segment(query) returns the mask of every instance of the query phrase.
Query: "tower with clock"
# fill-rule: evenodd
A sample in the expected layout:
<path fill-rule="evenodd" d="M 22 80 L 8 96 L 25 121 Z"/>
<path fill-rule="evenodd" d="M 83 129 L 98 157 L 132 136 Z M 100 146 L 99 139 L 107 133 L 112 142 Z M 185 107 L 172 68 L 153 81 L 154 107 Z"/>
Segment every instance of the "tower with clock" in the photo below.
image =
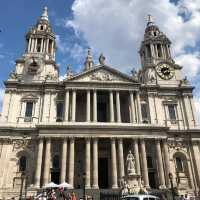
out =
<path fill-rule="evenodd" d="M 37 24 L 30 29 L 26 35 L 26 41 L 27 43 L 25 52 L 22 57 L 16 60 L 16 70 L 10 74 L 10 79 L 14 81 L 19 80 L 23 82 L 38 81 L 44 81 L 48 80 L 53 81 L 58 81 L 58 68 L 55 61 L 56 44 L 55 39 L 55 35 L 52 30 L 49 20 L 47 7 L 45 7 L 41 16 L 37 22 Z"/>
<path fill-rule="evenodd" d="M 182 67 L 176 64 L 173 59 L 171 53 L 170 49 L 171 43 L 167 36 L 162 32 L 160 31 L 158 27 L 153 21 L 151 16 L 149 14 L 147 25 L 144 36 L 144 39 L 141 44 L 140 51 L 139 51 L 141 59 L 142 69 L 140 72 L 140 79 L 142 83 L 149 85 L 175 85 L 179 84 L 182 79 L 181 70 Z"/>

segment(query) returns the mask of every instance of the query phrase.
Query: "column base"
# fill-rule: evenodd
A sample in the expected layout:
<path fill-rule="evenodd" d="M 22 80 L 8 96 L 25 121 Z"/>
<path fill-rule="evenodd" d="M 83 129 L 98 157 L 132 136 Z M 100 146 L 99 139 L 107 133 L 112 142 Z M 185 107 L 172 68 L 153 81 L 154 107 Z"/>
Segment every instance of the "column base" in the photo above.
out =
<path fill-rule="evenodd" d="M 118 186 L 117 185 L 113 185 L 112 188 L 113 189 L 118 189 Z"/>
<path fill-rule="evenodd" d="M 98 185 L 94 185 L 93 184 L 92 189 L 99 189 L 99 186 Z"/>
<path fill-rule="evenodd" d="M 85 186 L 85 189 L 91 189 L 91 186 Z"/>

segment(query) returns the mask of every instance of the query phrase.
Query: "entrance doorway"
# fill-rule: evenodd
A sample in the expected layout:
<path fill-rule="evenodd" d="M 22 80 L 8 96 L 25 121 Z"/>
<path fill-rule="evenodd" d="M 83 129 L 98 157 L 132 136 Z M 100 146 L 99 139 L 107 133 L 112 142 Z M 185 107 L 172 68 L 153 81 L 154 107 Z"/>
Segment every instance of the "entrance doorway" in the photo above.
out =
<path fill-rule="evenodd" d="M 58 184 L 60 183 L 60 172 L 58 171 L 52 170 L 51 173 L 51 182 L 55 182 L 53 183 Z"/>
<path fill-rule="evenodd" d="M 108 158 L 99 158 L 98 163 L 99 161 L 98 170 L 98 176 L 99 188 L 102 189 L 107 189 L 109 187 L 108 174 Z"/>
<path fill-rule="evenodd" d="M 149 184 L 151 188 L 156 189 L 156 185 L 155 176 L 155 172 L 150 172 L 148 173 L 149 179 Z"/>

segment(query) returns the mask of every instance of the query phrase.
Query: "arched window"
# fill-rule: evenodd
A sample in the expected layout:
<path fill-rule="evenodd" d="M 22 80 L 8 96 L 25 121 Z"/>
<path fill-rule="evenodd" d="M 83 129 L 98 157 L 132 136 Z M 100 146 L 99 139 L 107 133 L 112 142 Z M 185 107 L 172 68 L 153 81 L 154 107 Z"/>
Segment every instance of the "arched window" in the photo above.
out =
<path fill-rule="evenodd" d="M 60 167 L 60 160 L 59 155 L 55 155 L 53 158 L 53 168 L 55 169 L 59 169 Z"/>
<path fill-rule="evenodd" d="M 23 157 L 20 157 L 19 162 L 19 171 L 21 172 L 26 171 L 27 164 L 27 160 L 25 156 L 21 156 Z"/>

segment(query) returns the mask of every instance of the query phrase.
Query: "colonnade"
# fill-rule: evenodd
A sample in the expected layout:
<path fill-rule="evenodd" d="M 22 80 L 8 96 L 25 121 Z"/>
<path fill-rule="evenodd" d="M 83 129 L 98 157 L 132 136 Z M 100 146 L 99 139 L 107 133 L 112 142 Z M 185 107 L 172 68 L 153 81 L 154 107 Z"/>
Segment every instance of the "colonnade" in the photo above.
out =
<path fill-rule="evenodd" d="M 110 90 L 109 93 L 109 114 L 110 112 L 109 118 L 109 122 L 114 122 L 121 123 L 122 121 L 121 116 L 120 91 L 114 91 Z M 97 122 L 97 90 L 92 90 L 88 89 L 87 91 L 86 89 L 86 122 Z M 71 93 L 70 90 L 66 90 L 65 101 L 65 121 L 70 121 L 75 122 L 76 120 L 76 104 L 77 90 L 73 89 Z M 139 123 L 142 121 L 141 108 L 140 101 L 140 97 L 138 92 L 131 91 L 129 92 L 130 106 L 130 122 L 133 123 Z M 115 110 L 114 103 L 114 96 L 115 94 L 116 104 L 116 110 Z M 93 94 L 93 98 L 92 109 L 91 106 L 91 97 Z M 71 102 L 71 116 L 70 113 L 70 104 Z M 91 110 L 93 111 L 92 116 L 91 115 Z M 116 120 L 115 117 L 115 112 L 116 111 Z M 70 101 L 70 95 L 72 96 Z"/>
<path fill-rule="evenodd" d="M 55 43 L 53 39 L 48 38 L 44 38 L 30 37 L 28 41 L 27 51 L 31 53 L 47 53 L 52 54 L 50 55 L 54 56 L 55 48 Z M 40 45 L 40 51 L 38 52 L 38 45 Z"/>
<path fill-rule="evenodd" d="M 84 138 L 85 142 L 85 153 L 84 157 L 85 165 L 85 187 L 88 189 L 92 188 L 95 189 L 99 188 L 98 181 L 98 160 L 99 156 L 98 145 L 98 138 Z M 41 181 L 43 186 L 50 181 L 50 173 L 51 151 L 51 145 L 53 138 L 40 138 L 38 142 L 38 149 L 36 165 L 35 178 L 35 187 L 40 187 L 40 183 Z M 61 150 L 61 161 L 60 182 L 67 181 L 74 188 L 75 170 L 75 140 L 79 138 L 72 137 L 67 138 L 63 138 Z M 111 188 L 116 190 L 119 186 L 118 183 L 120 179 L 124 177 L 125 173 L 125 168 L 123 138 L 110 138 L 111 164 L 110 168 L 111 170 Z M 141 176 L 145 186 L 149 188 L 149 182 L 147 160 L 146 146 L 145 143 L 149 140 L 141 139 L 131 139 L 132 143 L 132 148 L 134 153 L 135 159 L 136 173 Z M 164 187 L 168 187 L 169 183 L 168 176 L 165 176 L 165 173 L 168 173 L 169 167 L 169 157 L 167 149 L 166 150 L 167 145 L 166 141 L 155 140 L 156 148 L 156 157 L 158 169 L 158 175 L 159 185 Z M 44 141 L 46 141 L 46 147 L 44 148 Z M 43 159 L 43 147 L 45 150 Z M 42 161 L 43 160 L 44 166 L 42 168 Z M 69 159 L 67 164 L 67 156 Z M 69 143 L 69 148 L 66 147 Z M 42 174 L 42 169 L 45 171 Z M 66 150 L 69 149 L 69 152 Z M 164 160 L 162 157 L 163 154 Z M 68 180 L 65 179 L 68 177 Z"/>

